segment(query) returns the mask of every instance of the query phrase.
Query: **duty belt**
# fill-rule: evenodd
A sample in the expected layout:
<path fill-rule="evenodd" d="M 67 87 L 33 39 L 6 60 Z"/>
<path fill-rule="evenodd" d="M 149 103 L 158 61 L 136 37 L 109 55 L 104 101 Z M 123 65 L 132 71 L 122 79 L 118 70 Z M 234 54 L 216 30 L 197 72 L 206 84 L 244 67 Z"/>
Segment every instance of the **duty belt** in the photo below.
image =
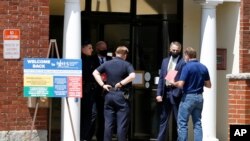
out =
<path fill-rule="evenodd" d="M 129 99 L 129 93 L 125 91 L 120 88 L 118 88 L 112 87 L 108 90 L 112 92 L 118 92 L 116 91 L 122 92 L 123 97 L 127 100 Z"/>
<path fill-rule="evenodd" d="M 109 91 L 122 91 L 121 88 L 118 88 L 113 87 L 109 88 Z"/>

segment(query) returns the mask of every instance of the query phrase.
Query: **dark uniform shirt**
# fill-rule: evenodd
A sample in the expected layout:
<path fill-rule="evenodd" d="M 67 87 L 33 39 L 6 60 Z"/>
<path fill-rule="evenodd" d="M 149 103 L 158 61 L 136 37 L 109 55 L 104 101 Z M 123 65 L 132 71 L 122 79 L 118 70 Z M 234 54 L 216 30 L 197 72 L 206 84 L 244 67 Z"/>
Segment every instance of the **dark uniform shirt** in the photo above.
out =
<path fill-rule="evenodd" d="M 124 86 L 123 85 L 121 89 L 114 89 L 115 85 L 128 76 L 129 76 L 130 73 L 134 72 L 134 69 L 132 65 L 128 62 L 119 57 L 115 57 L 115 58 L 111 60 L 104 63 L 96 69 L 99 73 L 106 73 L 107 79 L 106 84 L 110 85 L 114 88 L 113 89 L 111 88 L 104 97 L 104 110 L 105 124 L 104 137 L 104 141 L 111 141 L 112 139 L 112 135 L 115 124 L 117 127 L 117 137 L 119 141 L 126 141 L 127 133 L 129 125 L 129 101 L 127 97 L 126 96 L 130 94 L 125 94 L 128 89 L 131 85 L 131 83 L 128 84 Z"/>
<path fill-rule="evenodd" d="M 106 73 L 107 77 L 107 84 L 111 85 L 113 87 L 122 80 L 127 77 L 130 73 L 134 72 L 134 69 L 132 65 L 128 62 L 118 57 L 115 57 L 115 58 L 111 60 L 106 62 L 97 68 L 97 71 L 100 73 Z"/>

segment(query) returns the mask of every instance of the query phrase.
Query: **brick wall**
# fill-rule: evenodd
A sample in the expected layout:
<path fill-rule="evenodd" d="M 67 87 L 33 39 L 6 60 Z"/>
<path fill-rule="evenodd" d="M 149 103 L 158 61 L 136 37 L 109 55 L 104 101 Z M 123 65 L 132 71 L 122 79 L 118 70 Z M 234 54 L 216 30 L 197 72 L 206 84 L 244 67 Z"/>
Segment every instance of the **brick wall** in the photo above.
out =
<path fill-rule="evenodd" d="M 23 97 L 23 67 L 22 59 L 28 57 L 46 57 L 49 40 L 49 0 L 1 0 L 0 3 L 0 131 L 23 130 L 31 130 L 32 119 L 34 114 L 34 109 L 27 108 L 27 98 Z M 9 28 L 20 29 L 21 33 L 21 38 L 20 51 L 21 49 L 20 59 L 9 60 L 3 59 L 3 30 Z M 47 130 L 48 120 L 48 109 L 43 108 L 38 110 L 36 123 L 35 124 L 35 129 L 43 129 Z"/>
<path fill-rule="evenodd" d="M 250 124 L 250 94 L 249 96 L 250 90 L 250 80 L 230 79 L 229 84 L 229 91 L 228 104 L 229 102 L 228 109 L 228 120 L 230 124 Z"/>
<path fill-rule="evenodd" d="M 250 74 L 240 74 L 238 75 L 230 75 L 228 76 L 229 80 L 229 88 L 228 107 L 228 122 L 230 128 L 230 125 L 250 125 L 250 81 Z M 230 133 L 228 130 L 229 136 L 230 138 Z"/>
<path fill-rule="evenodd" d="M 250 1 L 248 0 L 241 0 L 240 19 L 240 47 L 239 54 L 240 58 L 239 63 L 240 74 L 231 74 L 226 77 L 230 79 L 228 84 L 229 88 L 228 107 L 228 122 L 229 126 L 228 136 L 228 140 L 230 140 L 230 125 L 250 125 L 250 72 L 250 39 Z"/>
<path fill-rule="evenodd" d="M 241 16 L 240 23 L 240 58 L 240 72 L 250 72 L 250 42 L 250 11 L 250 1 L 248 0 L 241 0 L 241 11 L 240 18 Z"/>

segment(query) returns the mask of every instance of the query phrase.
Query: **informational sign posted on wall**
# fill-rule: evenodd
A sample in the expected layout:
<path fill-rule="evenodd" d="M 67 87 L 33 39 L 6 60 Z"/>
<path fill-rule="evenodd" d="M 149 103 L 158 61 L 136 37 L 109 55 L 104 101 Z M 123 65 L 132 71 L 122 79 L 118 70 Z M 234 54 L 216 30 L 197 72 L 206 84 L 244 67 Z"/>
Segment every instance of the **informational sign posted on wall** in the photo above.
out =
<path fill-rule="evenodd" d="M 82 97 L 82 64 L 81 59 L 58 59 L 38 58 L 25 58 L 23 63 L 24 65 L 24 97 Z"/>
<path fill-rule="evenodd" d="M 20 29 L 4 29 L 3 34 L 3 58 L 6 59 L 19 59 L 20 57 Z"/>

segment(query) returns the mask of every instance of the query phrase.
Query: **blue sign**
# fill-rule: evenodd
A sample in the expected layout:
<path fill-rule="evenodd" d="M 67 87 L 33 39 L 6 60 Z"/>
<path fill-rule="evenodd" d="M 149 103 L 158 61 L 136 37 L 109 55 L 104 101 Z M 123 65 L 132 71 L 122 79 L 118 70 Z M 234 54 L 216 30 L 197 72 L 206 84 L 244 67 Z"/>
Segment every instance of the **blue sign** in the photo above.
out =
<path fill-rule="evenodd" d="M 25 58 L 24 61 L 24 96 L 27 97 L 82 97 L 82 64 L 81 59 L 57 59 L 37 58 Z"/>

